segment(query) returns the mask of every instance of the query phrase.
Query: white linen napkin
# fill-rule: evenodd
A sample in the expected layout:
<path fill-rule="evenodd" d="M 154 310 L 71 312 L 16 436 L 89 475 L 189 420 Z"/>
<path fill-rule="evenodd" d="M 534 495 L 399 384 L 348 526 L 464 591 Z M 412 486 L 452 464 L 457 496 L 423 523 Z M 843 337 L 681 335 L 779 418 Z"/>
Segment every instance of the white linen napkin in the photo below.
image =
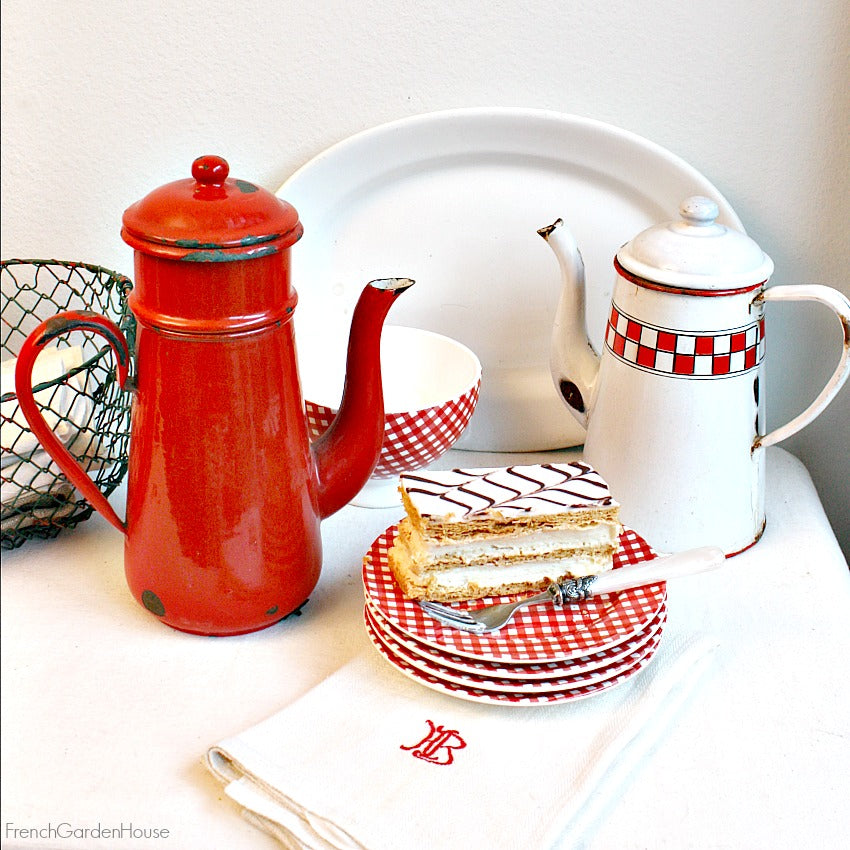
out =
<path fill-rule="evenodd" d="M 266 720 L 210 748 L 206 763 L 250 821 L 271 834 L 288 850 L 416 850 L 460 846 L 469 849 L 571 847 L 647 757 L 710 666 L 717 643 L 706 638 L 665 635 L 653 662 L 626 682 L 593 697 L 557 705 L 516 707 L 473 703 L 442 695 L 406 678 L 371 650 L 365 651 L 298 700 Z"/>
<path fill-rule="evenodd" d="M 79 373 L 58 386 L 45 389 L 35 395 L 48 426 L 63 443 L 67 444 L 79 431 L 91 413 L 91 401 L 83 392 L 83 376 Z M 4 449 L 0 463 L 4 467 L 17 462 L 18 457 L 26 457 L 38 449 L 38 443 L 17 403 L 16 396 L 2 402 L 4 428 L 3 441 Z M 78 346 L 62 348 L 51 346 L 41 352 L 34 366 L 32 376 L 32 387 L 59 378 L 83 364 L 83 350 Z M 17 358 L 3 360 L 0 366 L 0 388 L 3 396 L 14 393 Z M 14 454 L 5 450 L 12 449 Z"/>

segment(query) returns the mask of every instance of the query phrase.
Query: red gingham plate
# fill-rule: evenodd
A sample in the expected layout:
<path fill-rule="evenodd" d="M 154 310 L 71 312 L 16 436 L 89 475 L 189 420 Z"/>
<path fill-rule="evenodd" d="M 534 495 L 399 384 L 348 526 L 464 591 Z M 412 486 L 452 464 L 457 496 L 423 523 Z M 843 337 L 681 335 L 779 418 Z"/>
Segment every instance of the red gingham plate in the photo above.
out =
<path fill-rule="evenodd" d="M 512 706 L 548 705 L 573 701 L 595 695 L 624 682 L 649 664 L 655 653 L 657 646 L 636 663 L 622 672 L 607 679 L 592 684 L 546 693 L 522 693 L 518 691 L 487 691 L 481 688 L 468 685 L 462 685 L 446 681 L 417 669 L 387 649 L 367 621 L 366 629 L 373 646 L 389 663 L 409 678 L 431 689 L 453 697 L 476 702 Z"/>
<path fill-rule="evenodd" d="M 631 669 L 648 654 L 654 652 L 661 639 L 661 630 L 657 631 L 640 647 L 620 660 L 609 665 L 590 671 L 573 670 L 570 662 L 564 663 L 560 677 L 539 680 L 521 680 L 495 677 L 473 672 L 464 672 L 438 663 L 427 657 L 407 649 L 381 628 L 367 606 L 364 610 L 364 616 L 373 638 L 378 640 L 389 653 L 423 673 L 428 674 L 448 684 L 455 684 L 496 693 L 509 692 L 527 694 L 543 694 L 564 691 L 601 682 Z"/>
<path fill-rule="evenodd" d="M 411 654 L 453 670 L 483 677 L 527 681 L 547 680 L 591 671 L 614 664 L 645 646 L 663 627 L 667 616 L 666 603 L 662 605 L 657 615 L 647 624 L 646 628 L 621 643 L 600 652 L 565 661 L 536 664 L 513 664 L 471 659 L 432 647 L 418 641 L 401 631 L 388 620 L 367 600 L 366 607 L 372 625 L 380 636 L 387 636 L 407 651 L 396 653 L 405 657 Z"/>
<path fill-rule="evenodd" d="M 364 560 L 363 579 L 367 599 L 401 631 L 432 647 L 478 660 L 536 664 L 569 660 L 605 650 L 644 630 L 666 600 L 666 583 L 661 583 L 592 598 L 580 604 L 559 608 L 549 605 L 532 606 L 519 612 L 508 625 L 496 632 L 478 635 L 446 627 L 424 614 L 419 605 L 403 595 L 387 565 L 387 552 L 394 540 L 398 528 L 394 524 L 376 539 Z M 624 529 L 620 536 L 620 548 L 614 558 L 614 568 L 653 559 L 655 555 L 645 541 L 630 529 Z M 520 598 L 505 596 L 455 603 L 457 608 L 473 608 Z"/>

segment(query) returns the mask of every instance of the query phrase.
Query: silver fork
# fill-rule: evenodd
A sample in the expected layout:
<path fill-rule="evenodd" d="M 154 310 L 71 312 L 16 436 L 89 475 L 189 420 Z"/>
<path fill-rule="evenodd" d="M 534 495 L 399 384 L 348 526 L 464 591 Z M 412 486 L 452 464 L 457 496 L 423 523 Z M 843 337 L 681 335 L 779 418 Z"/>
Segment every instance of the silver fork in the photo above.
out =
<path fill-rule="evenodd" d="M 464 631 L 480 634 L 496 631 L 508 623 L 517 611 L 527 606 L 550 602 L 557 606 L 582 601 L 591 597 L 656 583 L 717 568 L 724 562 L 725 554 L 717 547 L 701 547 L 608 571 L 599 574 L 551 584 L 546 591 L 513 603 L 498 604 L 474 610 L 464 610 L 429 601 L 420 601 L 419 605 L 425 613 L 445 625 Z"/>

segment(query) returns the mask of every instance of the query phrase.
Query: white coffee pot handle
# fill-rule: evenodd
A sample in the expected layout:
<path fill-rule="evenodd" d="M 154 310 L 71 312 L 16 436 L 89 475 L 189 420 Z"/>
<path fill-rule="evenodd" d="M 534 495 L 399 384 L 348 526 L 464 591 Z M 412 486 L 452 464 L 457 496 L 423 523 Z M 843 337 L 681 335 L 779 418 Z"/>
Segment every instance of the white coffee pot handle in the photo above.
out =
<path fill-rule="evenodd" d="M 823 389 L 811 404 L 801 413 L 786 424 L 763 436 L 757 436 L 753 448 L 763 448 L 783 441 L 814 420 L 827 406 L 835 396 L 850 374 L 850 299 L 835 289 L 821 285 L 784 285 L 767 288 L 754 300 L 754 304 L 770 301 L 787 301 L 808 300 L 820 302 L 832 309 L 841 322 L 843 331 L 843 342 L 842 353 L 837 366 Z"/>

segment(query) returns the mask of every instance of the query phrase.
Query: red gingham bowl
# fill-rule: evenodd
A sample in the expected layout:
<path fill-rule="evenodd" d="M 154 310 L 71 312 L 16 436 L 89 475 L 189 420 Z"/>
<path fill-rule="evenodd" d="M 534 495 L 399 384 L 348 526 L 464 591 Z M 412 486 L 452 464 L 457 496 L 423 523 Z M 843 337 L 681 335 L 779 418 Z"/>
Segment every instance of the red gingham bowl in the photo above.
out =
<path fill-rule="evenodd" d="M 469 348 L 446 336 L 425 330 L 396 326 L 384 326 L 381 347 L 385 416 L 384 439 L 380 457 L 371 479 L 389 482 L 401 473 L 424 467 L 445 453 L 457 440 L 469 422 L 479 397 L 481 366 L 477 357 Z M 301 375 L 308 428 L 312 440 L 318 438 L 333 421 L 341 392 L 341 381 L 337 371 L 343 370 L 343 363 L 328 365 L 334 376 L 320 376 L 315 368 L 302 369 Z M 397 502 L 399 497 L 392 486 L 389 495 L 381 500 L 382 507 Z"/>

